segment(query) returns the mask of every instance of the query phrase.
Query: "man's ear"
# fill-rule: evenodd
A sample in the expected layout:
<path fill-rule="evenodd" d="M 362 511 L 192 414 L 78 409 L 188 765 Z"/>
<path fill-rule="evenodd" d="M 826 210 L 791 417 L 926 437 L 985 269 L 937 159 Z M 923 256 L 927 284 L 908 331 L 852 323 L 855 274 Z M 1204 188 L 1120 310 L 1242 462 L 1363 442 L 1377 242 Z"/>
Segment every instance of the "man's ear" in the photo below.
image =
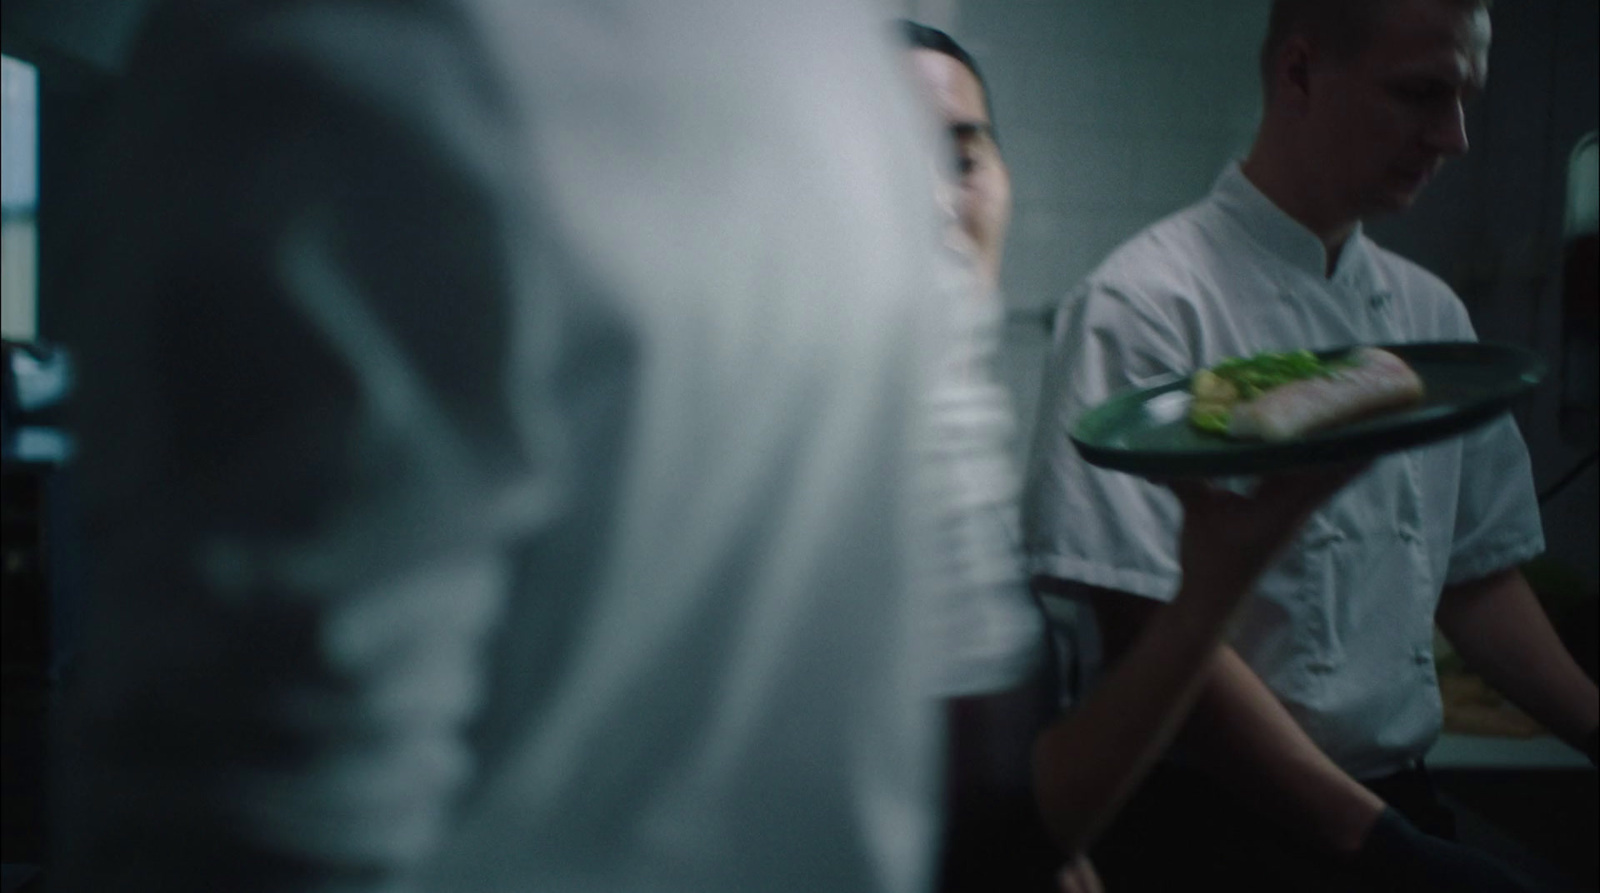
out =
<path fill-rule="evenodd" d="M 1274 68 L 1275 88 L 1275 98 L 1298 110 L 1304 108 L 1309 101 L 1311 89 L 1311 70 L 1314 50 L 1303 36 L 1291 36 L 1279 50 Z"/>

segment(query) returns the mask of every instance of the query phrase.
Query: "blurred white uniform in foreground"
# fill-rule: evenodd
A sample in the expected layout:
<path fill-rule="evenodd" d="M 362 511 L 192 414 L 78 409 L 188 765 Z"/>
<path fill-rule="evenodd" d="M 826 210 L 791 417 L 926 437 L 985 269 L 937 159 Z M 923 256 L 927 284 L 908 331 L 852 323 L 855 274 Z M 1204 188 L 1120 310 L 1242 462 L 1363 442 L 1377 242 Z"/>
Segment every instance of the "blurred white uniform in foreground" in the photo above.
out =
<path fill-rule="evenodd" d="M 85 664 L 69 699 L 58 782 L 58 873 L 64 890 L 220 891 L 394 888 L 477 891 L 914 891 L 929 883 L 937 749 L 924 655 L 933 600 L 968 594 L 960 515 L 993 499 L 957 489 L 1003 484 L 993 467 L 1004 415 L 939 441 L 934 378 L 965 363 L 948 288 L 938 287 L 928 149 L 881 22 L 844 4 L 485 2 L 203 4 L 160 12 L 135 57 L 124 120 L 104 143 L 114 163 L 80 207 L 75 345 L 84 357 L 82 424 L 95 585 Z"/>

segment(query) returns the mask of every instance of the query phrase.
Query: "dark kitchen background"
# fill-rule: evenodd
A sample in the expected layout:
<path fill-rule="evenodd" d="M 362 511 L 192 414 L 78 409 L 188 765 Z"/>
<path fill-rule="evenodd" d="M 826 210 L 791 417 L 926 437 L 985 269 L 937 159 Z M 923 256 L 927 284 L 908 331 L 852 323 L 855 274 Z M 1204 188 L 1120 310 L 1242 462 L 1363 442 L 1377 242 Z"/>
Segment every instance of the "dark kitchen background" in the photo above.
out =
<path fill-rule="evenodd" d="M 1003 371 L 1018 405 L 1020 455 L 1034 418 L 1050 308 L 1110 250 L 1145 225 L 1203 196 L 1221 167 L 1246 151 L 1261 106 L 1255 58 L 1266 20 L 1266 0 L 1035 0 L 883 2 L 885 18 L 904 14 L 949 31 L 976 55 L 990 82 L 997 125 L 1012 175 L 1016 207 L 1002 280 L 1010 315 Z M 1495 4 L 1489 86 L 1469 116 L 1470 154 L 1447 166 L 1411 213 L 1370 225 L 1375 239 L 1440 275 L 1463 296 L 1481 337 L 1529 346 L 1547 358 L 1553 374 L 1516 412 L 1532 456 L 1550 551 L 1526 570 L 1566 640 L 1594 674 L 1596 586 L 1600 576 L 1596 450 L 1596 142 L 1600 5 L 1593 0 L 1518 0 Z M 4 4 L 5 102 L 4 334 L 7 341 L 4 504 L 4 890 L 25 889 L 45 854 L 42 771 L 51 690 L 70 669 L 74 601 L 70 442 L 55 418 L 70 389 L 71 357 L 50 339 L 63 314 L 92 306 L 92 299 L 55 292 L 65 247 L 54 236 L 51 199 L 71 186 L 146 4 L 132 0 L 9 0 Z M 1584 760 L 1502 703 L 1444 648 L 1440 660 L 1448 707 L 1447 734 L 1430 759 L 1447 797 L 1459 808 L 1469 836 L 1511 858 L 1551 861 L 1590 887 L 1596 884 L 1596 775 Z"/>

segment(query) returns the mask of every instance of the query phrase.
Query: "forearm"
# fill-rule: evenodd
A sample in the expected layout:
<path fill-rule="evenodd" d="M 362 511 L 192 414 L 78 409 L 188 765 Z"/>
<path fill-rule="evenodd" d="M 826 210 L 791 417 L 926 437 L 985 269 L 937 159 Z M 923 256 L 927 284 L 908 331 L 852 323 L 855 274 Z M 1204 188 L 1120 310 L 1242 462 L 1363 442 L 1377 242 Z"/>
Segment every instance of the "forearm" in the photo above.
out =
<path fill-rule="evenodd" d="M 1034 747 L 1035 783 L 1041 809 L 1057 843 L 1069 854 L 1083 851 L 1115 813 L 1171 739 L 1207 676 L 1201 671 L 1217 647 L 1228 617 L 1226 605 L 1180 596 L 1174 603 L 1158 608 L 1133 643 L 1085 703 L 1049 727 Z"/>
<path fill-rule="evenodd" d="M 1175 600 L 1165 606 L 1150 599 L 1046 577 L 1036 578 L 1035 586 L 1093 603 L 1113 668 L 1088 701 L 1041 736 L 1035 749 L 1035 781 L 1042 811 L 1058 843 L 1072 855 L 1082 850 L 1111 817 L 1170 739 L 1200 690 L 1228 692 L 1234 666 L 1251 681 L 1254 677 L 1230 650 L 1222 649 L 1223 669 L 1207 673 L 1208 661 L 1216 666 L 1220 640 L 1233 610 L 1250 592 L 1255 580 L 1315 508 L 1362 471 L 1359 467 L 1341 467 L 1324 473 L 1268 478 L 1252 496 L 1243 497 L 1193 482 L 1168 482 L 1185 510 L 1178 546 L 1181 581 Z M 1375 798 L 1363 799 L 1364 789 L 1343 776 L 1300 734 L 1299 739 L 1331 774 L 1330 788 L 1347 796 L 1335 804 L 1355 802 L 1367 824 L 1376 815 Z M 1280 718 L 1290 732 L 1300 733 L 1281 706 L 1257 679 L 1250 693 L 1269 719 Z M 1224 712 L 1237 699 L 1219 701 L 1213 712 Z M 1255 722 L 1271 731 L 1272 722 Z"/>
<path fill-rule="evenodd" d="M 1180 739 L 1187 753 L 1224 786 L 1275 821 L 1293 829 L 1315 845 L 1337 853 L 1355 853 L 1384 805 L 1381 800 L 1326 757 L 1254 672 L 1231 648 L 1223 647 L 1213 662 L 1206 683 Z"/>
<path fill-rule="evenodd" d="M 1447 588 L 1437 611 L 1437 624 L 1464 659 L 1485 680 L 1561 738 L 1579 748 L 1600 721 L 1600 696 L 1595 685 L 1571 657 L 1521 573 L 1513 569 L 1480 580 Z"/>

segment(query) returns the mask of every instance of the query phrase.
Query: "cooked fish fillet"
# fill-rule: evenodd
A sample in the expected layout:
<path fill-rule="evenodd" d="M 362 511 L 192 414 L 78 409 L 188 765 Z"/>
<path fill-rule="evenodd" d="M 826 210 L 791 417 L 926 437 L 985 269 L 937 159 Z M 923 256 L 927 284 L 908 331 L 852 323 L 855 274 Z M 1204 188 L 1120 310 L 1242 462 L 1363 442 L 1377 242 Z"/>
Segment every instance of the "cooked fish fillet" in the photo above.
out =
<path fill-rule="evenodd" d="M 1326 376 L 1292 382 L 1270 390 L 1253 400 L 1233 406 L 1228 432 L 1234 437 L 1259 439 L 1274 442 L 1295 439 L 1313 431 L 1349 422 L 1372 414 L 1419 403 L 1424 396 L 1424 386 L 1419 376 L 1397 355 L 1377 348 L 1361 348 L 1352 355 L 1352 364 Z"/>

